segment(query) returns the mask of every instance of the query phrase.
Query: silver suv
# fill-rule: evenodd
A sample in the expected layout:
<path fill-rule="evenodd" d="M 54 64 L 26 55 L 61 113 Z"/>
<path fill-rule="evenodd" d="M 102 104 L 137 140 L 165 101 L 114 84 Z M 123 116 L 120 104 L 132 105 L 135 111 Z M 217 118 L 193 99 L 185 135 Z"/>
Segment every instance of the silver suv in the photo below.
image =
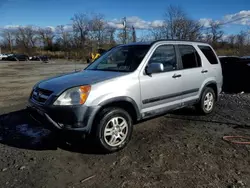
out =
<path fill-rule="evenodd" d="M 184 41 L 161 40 L 148 43 L 135 43 L 117 46 L 107 52 L 87 67 L 82 71 L 56 77 L 46 80 L 40 82 L 35 85 L 30 95 L 28 107 L 33 117 L 37 118 L 41 117 L 47 120 L 57 129 L 72 131 L 77 131 L 89 135 L 107 152 L 114 152 L 126 146 L 130 139 L 132 134 L 133 126 L 136 122 L 177 109 L 190 105 L 194 105 L 198 110 L 204 114 L 208 114 L 212 112 L 222 87 L 222 72 L 220 63 L 218 58 L 211 46 L 205 43 Z"/>

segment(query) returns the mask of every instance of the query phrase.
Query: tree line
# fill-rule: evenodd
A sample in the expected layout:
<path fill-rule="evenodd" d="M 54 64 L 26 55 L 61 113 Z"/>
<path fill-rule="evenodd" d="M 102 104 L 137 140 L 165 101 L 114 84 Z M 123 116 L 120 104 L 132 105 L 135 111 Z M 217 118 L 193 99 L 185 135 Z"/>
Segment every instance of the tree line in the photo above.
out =
<path fill-rule="evenodd" d="M 60 25 L 53 29 L 48 27 L 46 28 L 40 28 L 32 26 L 23 26 L 13 29 L 7 28 L 0 31 L 2 52 L 3 51 L 10 53 L 24 53 L 31 55 L 45 54 L 59 58 L 75 58 L 84 59 L 92 52 L 99 48 L 108 49 L 118 44 L 142 41 L 165 39 L 177 39 L 184 40 L 203 41 L 209 43 L 220 53 L 224 55 L 246 55 L 250 53 L 249 48 L 250 44 L 248 31 L 243 31 L 234 35 L 225 35 L 222 29 L 223 24 L 215 21 L 210 21 L 206 27 L 196 20 L 190 18 L 181 7 L 170 5 L 165 12 L 162 24 L 156 27 L 144 29 L 143 33 L 139 36 L 135 34 L 137 29 L 132 25 L 126 25 L 122 28 L 111 27 L 105 19 L 104 15 L 98 14 L 77 13 L 71 18 L 72 24 L 72 30 L 67 29 L 67 25 Z"/>

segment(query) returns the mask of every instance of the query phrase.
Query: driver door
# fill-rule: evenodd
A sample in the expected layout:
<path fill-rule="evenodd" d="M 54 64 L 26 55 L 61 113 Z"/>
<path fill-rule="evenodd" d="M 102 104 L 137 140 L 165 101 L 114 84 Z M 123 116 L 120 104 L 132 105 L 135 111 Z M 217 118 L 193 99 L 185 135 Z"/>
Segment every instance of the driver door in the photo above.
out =
<path fill-rule="evenodd" d="M 178 59 L 176 55 L 175 46 L 167 44 L 165 45 L 161 45 L 156 47 L 152 55 L 149 59 L 148 64 L 153 63 L 162 63 L 164 67 L 164 71 L 159 73 L 154 73 L 150 75 L 144 73 L 140 75 L 141 97 L 142 114 L 145 116 L 155 115 L 164 111 L 170 110 L 170 109 L 179 107 L 181 104 L 181 88 L 182 76 L 181 78 L 182 71 L 178 69 Z"/>

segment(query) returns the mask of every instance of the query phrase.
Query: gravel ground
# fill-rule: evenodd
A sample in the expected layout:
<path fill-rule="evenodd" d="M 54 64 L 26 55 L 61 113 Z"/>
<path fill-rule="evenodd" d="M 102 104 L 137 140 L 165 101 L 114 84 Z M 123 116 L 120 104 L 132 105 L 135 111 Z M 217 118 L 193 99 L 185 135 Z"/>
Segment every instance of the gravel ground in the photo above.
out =
<path fill-rule="evenodd" d="M 74 65 L 65 63 L 44 64 L 20 63 L 0 63 L 0 154 L 0 187 L 47 187 L 58 188 L 66 187 L 70 188 L 95 187 L 131 187 L 135 188 L 148 187 L 178 187 L 250 187 L 250 152 L 250 147 L 246 145 L 238 145 L 226 142 L 221 139 L 225 135 L 233 135 L 250 136 L 250 94 L 222 94 L 213 114 L 206 116 L 199 116 L 192 107 L 179 110 L 161 117 L 136 124 L 131 142 L 125 149 L 116 153 L 105 155 L 98 153 L 91 144 L 79 139 L 67 144 L 59 134 L 54 133 L 45 128 L 47 125 L 38 124 L 30 119 L 24 108 L 31 88 L 38 80 L 65 72 L 70 72 L 74 70 Z M 81 68 L 85 65 L 78 64 L 77 68 Z"/>

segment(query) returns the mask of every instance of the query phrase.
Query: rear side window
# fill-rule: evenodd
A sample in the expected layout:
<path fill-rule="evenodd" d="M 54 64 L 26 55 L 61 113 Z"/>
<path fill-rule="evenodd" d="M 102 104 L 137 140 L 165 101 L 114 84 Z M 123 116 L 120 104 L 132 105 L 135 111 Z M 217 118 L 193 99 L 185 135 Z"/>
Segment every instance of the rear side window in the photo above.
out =
<path fill-rule="evenodd" d="M 187 69 L 192 68 L 201 67 L 201 59 L 198 53 L 193 46 L 189 45 L 178 45 L 182 61 L 183 67 L 183 69 Z"/>
<path fill-rule="evenodd" d="M 218 64 L 218 60 L 217 60 L 216 56 L 213 51 L 209 46 L 204 46 L 200 45 L 198 46 L 200 50 L 201 50 L 206 57 L 207 59 L 210 63 L 211 64 Z"/>

